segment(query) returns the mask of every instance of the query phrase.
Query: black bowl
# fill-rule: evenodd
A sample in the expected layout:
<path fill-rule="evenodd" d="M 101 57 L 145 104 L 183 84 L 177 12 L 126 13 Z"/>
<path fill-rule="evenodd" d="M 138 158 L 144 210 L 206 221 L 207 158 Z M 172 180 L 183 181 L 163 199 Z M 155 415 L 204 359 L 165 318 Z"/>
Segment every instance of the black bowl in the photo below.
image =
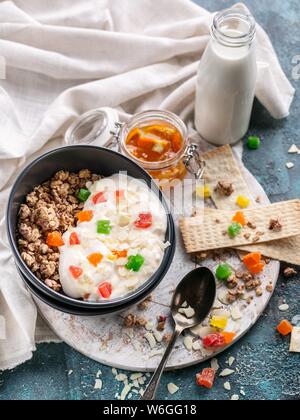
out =
<path fill-rule="evenodd" d="M 6 214 L 8 238 L 18 268 L 31 291 L 42 300 L 51 306 L 64 312 L 86 316 L 93 315 L 99 315 L 121 311 L 145 298 L 161 281 L 169 269 L 175 253 L 176 241 L 174 222 L 162 193 L 154 183 L 150 175 L 134 162 L 128 158 L 110 149 L 84 145 L 78 145 L 56 149 L 41 156 L 28 165 L 17 178 L 10 194 Z M 17 246 L 17 221 L 20 205 L 25 202 L 26 195 L 36 186 L 50 179 L 58 170 L 65 170 L 77 172 L 85 168 L 106 177 L 122 171 L 135 178 L 143 180 L 159 198 L 167 214 L 167 226 L 166 239 L 171 245 L 165 251 L 163 259 L 159 268 L 148 280 L 132 293 L 123 297 L 101 302 L 87 302 L 71 298 L 61 293 L 55 292 L 38 279 L 24 263 Z"/>

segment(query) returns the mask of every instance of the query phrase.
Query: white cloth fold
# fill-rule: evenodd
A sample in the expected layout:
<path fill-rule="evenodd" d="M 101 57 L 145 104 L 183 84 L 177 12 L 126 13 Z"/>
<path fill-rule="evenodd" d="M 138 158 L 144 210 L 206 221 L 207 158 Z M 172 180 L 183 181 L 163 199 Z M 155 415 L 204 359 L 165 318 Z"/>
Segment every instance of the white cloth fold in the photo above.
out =
<path fill-rule="evenodd" d="M 16 0 L 12 1 L 0 1 L 0 55 L 4 57 L 6 64 L 6 79 L 0 81 L 0 219 L 3 215 L 10 187 L 21 167 L 35 156 L 56 145 L 62 144 L 62 136 L 66 128 L 76 116 L 90 109 L 105 106 L 115 107 L 121 111 L 130 114 L 146 109 L 162 107 L 186 116 L 191 111 L 194 98 L 197 66 L 209 38 L 209 29 L 212 17 L 210 13 L 188 0 L 97 0 L 53 0 L 47 3 L 36 0 Z M 37 315 L 36 308 L 17 273 L 5 237 L 5 222 L 1 223 L 0 263 L 2 269 L 0 281 L 0 370 L 10 368 L 30 358 L 35 347 L 35 341 L 50 341 L 56 339 L 45 326 L 36 322 Z M 268 37 L 262 28 L 258 27 L 258 76 L 256 96 L 275 118 L 282 118 L 288 115 L 294 91 L 283 72 Z"/>

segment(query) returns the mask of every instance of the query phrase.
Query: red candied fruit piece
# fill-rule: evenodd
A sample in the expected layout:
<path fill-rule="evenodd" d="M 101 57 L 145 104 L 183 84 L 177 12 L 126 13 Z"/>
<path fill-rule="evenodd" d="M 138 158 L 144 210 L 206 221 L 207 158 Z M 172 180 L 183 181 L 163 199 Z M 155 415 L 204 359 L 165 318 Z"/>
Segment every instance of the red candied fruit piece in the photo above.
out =
<path fill-rule="evenodd" d="M 137 228 L 144 229 L 151 227 L 153 222 L 153 218 L 151 213 L 149 212 L 147 213 L 140 213 L 137 220 L 134 223 Z"/>
<path fill-rule="evenodd" d="M 215 376 L 215 370 L 211 368 L 206 368 L 200 373 L 196 374 L 196 382 L 198 386 L 201 386 L 210 389 L 213 387 Z"/>

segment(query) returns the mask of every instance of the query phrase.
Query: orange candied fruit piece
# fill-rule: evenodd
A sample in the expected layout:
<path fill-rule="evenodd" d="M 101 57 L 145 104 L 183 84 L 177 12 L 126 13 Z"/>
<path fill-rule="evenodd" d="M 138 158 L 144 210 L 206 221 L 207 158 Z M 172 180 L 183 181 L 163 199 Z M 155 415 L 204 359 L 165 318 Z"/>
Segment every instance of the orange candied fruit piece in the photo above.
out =
<path fill-rule="evenodd" d="M 63 241 L 61 233 L 57 231 L 52 232 L 48 233 L 46 242 L 48 246 L 53 247 L 59 247 L 64 245 L 64 241 Z"/>
<path fill-rule="evenodd" d="M 259 263 L 261 263 L 262 254 L 260 253 L 250 253 L 243 257 L 243 261 L 246 266 L 246 267 L 250 267 Z"/>
<path fill-rule="evenodd" d="M 126 258 L 128 254 L 128 251 L 126 250 L 120 250 L 122 251 L 116 250 L 112 250 L 112 254 L 118 258 Z"/>
<path fill-rule="evenodd" d="M 92 266 L 97 267 L 103 259 L 103 255 L 100 253 L 93 253 L 88 256 L 87 257 L 87 258 L 91 265 L 94 265 Z"/>
<path fill-rule="evenodd" d="M 87 210 L 83 211 L 80 211 L 76 216 L 79 222 L 88 222 L 92 220 L 94 215 L 92 210 Z"/>
<path fill-rule="evenodd" d="M 248 223 L 247 222 L 246 218 L 243 212 L 239 211 L 238 211 L 232 219 L 233 222 L 236 222 L 242 225 L 243 226 L 244 226 Z"/>
<path fill-rule="evenodd" d="M 152 150 L 153 146 L 154 146 L 155 140 L 152 138 L 141 135 L 140 135 L 136 142 L 138 147 L 145 150 Z"/>
<path fill-rule="evenodd" d="M 251 274 L 257 274 L 261 273 L 264 269 L 265 268 L 265 264 L 264 262 L 260 262 L 260 263 L 247 267 Z"/>
<path fill-rule="evenodd" d="M 138 128 L 134 128 L 134 129 L 130 131 L 127 137 L 126 142 L 128 144 L 135 144 L 135 143 L 140 136 L 142 134 L 140 129 Z"/>
<path fill-rule="evenodd" d="M 172 139 L 172 148 L 175 153 L 179 152 L 182 147 L 182 138 L 181 134 L 177 131 L 176 131 L 173 136 Z"/>
<path fill-rule="evenodd" d="M 293 328 L 293 327 L 288 320 L 282 320 L 277 327 L 277 331 L 282 335 L 285 336 L 289 335 L 292 332 Z"/>
<path fill-rule="evenodd" d="M 227 345 L 232 343 L 236 335 L 236 333 L 232 332 L 223 332 L 225 331 L 221 332 L 221 333 L 224 338 L 226 346 Z"/>

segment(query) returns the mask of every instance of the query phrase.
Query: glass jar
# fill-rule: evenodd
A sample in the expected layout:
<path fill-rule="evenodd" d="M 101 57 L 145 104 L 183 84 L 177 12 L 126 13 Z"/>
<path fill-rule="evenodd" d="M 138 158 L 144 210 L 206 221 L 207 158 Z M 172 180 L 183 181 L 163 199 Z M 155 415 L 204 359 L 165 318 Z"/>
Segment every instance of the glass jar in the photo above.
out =
<path fill-rule="evenodd" d="M 254 18 L 246 11 L 237 6 L 216 14 L 212 23 L 210 40 L 199 64 L 196 89 L 195 116 L 195 126 L 200 135 L 209 142 L 218 145 L 235 143 L 245 135 L 248 129 L 254 100 L 257 71 L 255 48 L 255 40 L 256 26 Z"/>
<path fill-rule="evenodd" d="M 102 147 L 117 148 L 120 152 L 134 161 L 151 175 L 161 187 L 172 182 L 183 180 L 188 172 L 197 178 L 201 178 L 203 174 L 203 163 L 200 158 L 197 145 L 189 143 L 187 128 L 183 121 L 175 114 L 171 112 L 163 110 L 152 110 L 136 114 L 125 123 L 119 122 L 117 112 L 109 108 L 103 108 L 90 111 L 78 117 L 72 124 L 66 132 L 64 141 L 68 144 L 89 144 Z M 133 130 L 141 130 L 153 127 L 163 127 L 180 136 L 180 143 L 177 142 L 178 148 L 167 156 L 166 160 L 159 154 L 153 153 L 154 157 L 160 157 L 151 161 L 140 158 L 134 155 L 127 143 L 128 137 Z M 166 143 L 155 135 L 151 134 L 152 139 L 155 138 L 160 143 Z"/>
<path fill-rule="evenodd" d="M 129 157 L 149 172 L 152 177 L 161 185 L 176 180 L 183 180 L 188 172 L 184 162 L 186 149 L 188 144 L 188 137 L 186 125 L 184 123 L 178 116 L 170 112 L 162 110 L 149 110 L 151 111 L 142 112 L 135 115 L 124 124 L 122 124 L 119 135 L 119 144 L 122 153 Z M 160 125 L 176 129 L 180 134 L 182 141 L 181 147 L 173 156 L 164 160 L 156 161 L 149 161 L 136 157 L 129 149 L 127 142 L 128 135 L 135 129 L 141 129 L 145 127 L 155 126 Z"/>

